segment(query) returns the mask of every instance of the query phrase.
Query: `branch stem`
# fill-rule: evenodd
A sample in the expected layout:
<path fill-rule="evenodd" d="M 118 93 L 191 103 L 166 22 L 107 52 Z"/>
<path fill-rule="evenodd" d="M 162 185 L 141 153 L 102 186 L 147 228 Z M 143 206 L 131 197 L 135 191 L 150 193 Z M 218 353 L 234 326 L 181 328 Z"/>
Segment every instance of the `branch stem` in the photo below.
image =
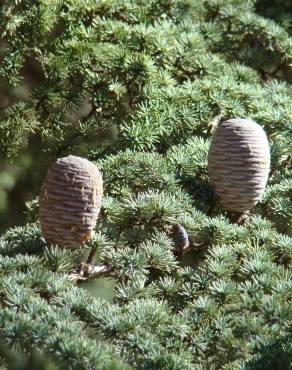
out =
<path fill-rule="evenodd" d="M 110 271 L 109 267 L 105 265 L 99 265 L 83 264 L 80 270 L 80 271 L 70 274 L 69 275 L 70 279 L 77 282 L 82 282 L 94 279 L 95 278 L 102 276 L 106 274 Z"/>

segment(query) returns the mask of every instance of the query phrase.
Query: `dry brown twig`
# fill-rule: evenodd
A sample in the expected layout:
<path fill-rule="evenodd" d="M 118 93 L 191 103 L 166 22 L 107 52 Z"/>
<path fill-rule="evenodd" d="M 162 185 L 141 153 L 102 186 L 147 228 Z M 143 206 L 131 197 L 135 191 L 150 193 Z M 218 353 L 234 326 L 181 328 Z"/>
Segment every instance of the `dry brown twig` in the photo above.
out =
<path fill-rule="evenodd" d="M 108 266 L 104 265 L 94 265 L 82 263 L 80 270 L 74 273 L 70 274 L 69 273 L 69 278 L 74 281 L 79 282 L 91 280 L 109 273 L 110 269 Z"/>

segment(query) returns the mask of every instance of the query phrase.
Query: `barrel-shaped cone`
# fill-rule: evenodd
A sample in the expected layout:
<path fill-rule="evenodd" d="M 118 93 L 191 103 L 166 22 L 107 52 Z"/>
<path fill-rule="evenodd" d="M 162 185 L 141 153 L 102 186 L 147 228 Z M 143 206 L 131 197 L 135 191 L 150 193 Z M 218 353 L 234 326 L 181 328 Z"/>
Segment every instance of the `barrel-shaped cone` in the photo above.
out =
<path fill-rule="evenodd" d="M 230 119 L 219 124 L 212 139 L 208 157 L 208 168 L 210 181 L 220 202 L 224 209 L 231 212 L 242 213 L 254 207 L 265 189 L 268 178 L 270 166 L 270 152 L 267 137 L 262 127 L 252 120 L 246 119 Z"/>
<path fill-rule="evenodd" d="M 93 235 L 101 205 L 101 199 L 103 191 L 103 183 L 101 174 L 95 164 L 83 158 L 69 155 L 68 157 L 58 159 L 49 169 L 42 186 L 39 201 L 40 208 L 39 213 L 39 218 L 43 235 L 47 241 L 66 247 L 74 248 L 79 246 L 84 242 L 90 239 Z"/>

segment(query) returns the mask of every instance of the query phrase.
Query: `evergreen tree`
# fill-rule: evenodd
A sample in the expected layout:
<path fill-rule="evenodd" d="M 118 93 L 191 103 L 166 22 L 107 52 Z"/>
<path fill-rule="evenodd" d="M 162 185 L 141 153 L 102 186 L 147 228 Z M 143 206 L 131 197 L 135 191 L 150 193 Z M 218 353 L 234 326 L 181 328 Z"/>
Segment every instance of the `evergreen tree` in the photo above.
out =
<path fill-rule="evenodd" d="M 17 368 L 15 364 L 20 361 L 31 369 L 162 369 L 169 370 L 242 369 L 289 370 L 292 366 L 291 261 L 292 257 L 291 228 L 292 211 L 291 132 L 292 111 L 291 85 L 292 47 L 290 2 L 284 0 L 275 2 L 248 0 L 49 0 L 2 0 L 0 7 L 0 80 L 1 87 L 0 152 L 2 160 L 15 159 L 31 137 L 41 141 L 43 156 L 33 159 L 47 167 L 59 157 L 71 154 L 83 156 L 96 163 L 103 173 L 105 190 L 95 237 L 76 251 L 48 244 L 42 236 L 38 221 L 38 198 L 27 204 L 27 225 L 7 230 L 0 239 L 0 317 L 1 369 Z M 251 118 L 260 124 L 267 133 L 272 155 L 271 171 L 267 189 L 259 204 L 248 214 L 243 224 L 233 223 L 215 198 L 208 178 L 207 157 L 212 133 L 218 121 L 234 117 Z M 104 276 L 116 283 L 113 302 L 93 297 L 83 287 L 84 282 Z M 174 234 L 178 227 L 188 234 L 189 246 L 182 252 Z"/>

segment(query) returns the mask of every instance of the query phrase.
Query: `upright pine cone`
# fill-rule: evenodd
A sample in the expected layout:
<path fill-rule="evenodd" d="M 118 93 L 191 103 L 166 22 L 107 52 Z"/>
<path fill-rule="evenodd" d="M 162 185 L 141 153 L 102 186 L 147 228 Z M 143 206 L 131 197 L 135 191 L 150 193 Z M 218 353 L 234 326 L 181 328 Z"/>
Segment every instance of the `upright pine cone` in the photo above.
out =
<path fill-rule="evenodd" d="M 208 167 L 210 180 L 221 203 L 225 210 L 238 213 L 242 213 L 253 208 L 264 191 L 268 178 L 270 163 L 270 155 L 268 141 L 265 133 L 261 126 L 251 120 L 245 119 L 230 119 L 219 124 L 211 143 L 208 158 Z"/>
<path fill-rule="evenodd" d="M 40 206 L 39 217 L 42 231 L 45 238 L 49 241 L 67 247 L 76 247 L 88 240 L 93 236 L 97 219 L 101 206 L 101 199 L 103 191 L 103 183 L 101 174 L 96 166 L 86 159 L 70 155 L 70 156 L 58 159 L 49 169 L 42 186 L 39 200 Z"/>

